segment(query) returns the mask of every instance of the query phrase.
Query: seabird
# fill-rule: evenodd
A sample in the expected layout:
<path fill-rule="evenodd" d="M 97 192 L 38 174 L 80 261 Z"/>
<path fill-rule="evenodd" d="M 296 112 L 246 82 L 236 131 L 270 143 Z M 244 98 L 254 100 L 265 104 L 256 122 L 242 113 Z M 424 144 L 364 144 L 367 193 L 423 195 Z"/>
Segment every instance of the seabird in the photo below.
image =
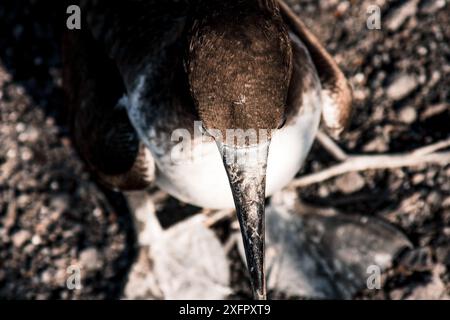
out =
<path fill-rule="evenodd" d="M 264 264 L 264 199 L 287 185 L 301 168 L 315 137 L 321 116 L 330 132 L 337 135 L 343 131 L 350 117 L 352 96 L 350 87 L 344 75 L 327 51 L 283 0 L 174 0 L 120 1 L 80 1 L 83 19 L 81 30 L 67 31 L 64 40 L 64 85 L 75 144 L 80 154 L 100 182 L 113 189 L 123 191 L 144 190 L 154 184 L 182 201 L 206 208 L 236 208 L 245 248 L 254 299 L 266 299 Z"/>

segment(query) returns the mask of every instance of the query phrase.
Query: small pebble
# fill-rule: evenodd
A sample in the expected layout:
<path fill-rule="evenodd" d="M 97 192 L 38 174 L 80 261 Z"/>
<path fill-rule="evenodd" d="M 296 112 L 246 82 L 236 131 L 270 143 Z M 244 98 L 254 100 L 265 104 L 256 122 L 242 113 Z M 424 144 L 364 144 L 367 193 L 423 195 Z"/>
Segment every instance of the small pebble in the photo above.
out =
<path fill-rule="evenodd" d="M 415 185 L 417 185 L 423 182 L 424 180 L 425 182 L 425 175 L 421 174 L 415 174 L 412 179 L 412 183 Z"/>
<path fill-rule="evenodd" d="M 79 260 L 81 265 L 89 271 L 93 271 L 98 269 L 100 268 L 102 263 L 101 262 L 99 252 L 94 248 L 88 248 L 83 250 L 80 254 L 80 256 Z"/>
<path fill-rule="evenodd" d="M 22 149 L 21 154 L 21 160 L 25 162 L 30 161 L 33 157 L 33 153 L 30 148 L 25 147 L 25 148 Z"/>
<path fill-rule="evenodd" d="M 439 262 L 446 265 L 450 266 L 450 245 L 446 245 L 448 246 L 442 246 L 437 248 L 436 251 L 436 257 L 438 261 Z"/>
<path fill-rule="evenodd" d="M 359 173 L 355 172 L 351 172 L 351 173 L 346 174 L 338 178 L 337 178 L 335 183 L 338 189 L 342 192 L 346 194 L 350 194 L 356 192 L 360 190 L 365 187 L 365 182 L 363 178 Z"/>
<path fill-rule="evenodd" d="M 405 98 L 409 95 L 416 89 L 418 85 L 418 81 L 415 76 L 411 75 L 404 74 L 399 77 L 388 87 L 387 92 L 388 97 L 395 101 L 401 100 Z"/>
<path fill-rule="evenodd" d="M 35 246 L 37 246 L 41 244 L 42 242 L 42 240 L 40 236 L 38 235 L 34 235 L 31 239 L 32 244 Z"/>
<path fill-rule="evenodd" d="M 25 230 L 21 230 L 13 234 L 12 237 L 12 241 L 15 247 L 19 248 L 23 246 L 26 242 L 30 240 L 31 236 L 31 234 L 29 231 Z"/>
<path fill-rule="evenodd" d="M 417 117 L 417 113 L 415 108 L 411 107 L 406 107 L 402 109 L 399 114 L 399 120 L 404 123 L 409 124 L 410 124 L 416 121 Z"/>
<path fill-rule="evenodd" d="M 444 200 L 442 204 L 443 208 L 450 208 L 450 196 L 445 199 Z"/>
<path fill-rule="evenodd" d="M 404 4 L 397 9 L 389 16 L 387 21 L 386 24 L 387 28 L 391 31 L 397 31 L 404 23 L 407 19 L 415 15 L 417 11 L 418 4 L 419 0 L 409 0 Z"/>
<path fill-rule="evenodd" d="M 383 137 L 377 137 L 371 141 L 364 146 L 363 149 L 366 152 L 376 152 L 380 153 L 385 152 L 389 149 L 388 144 Z"/>

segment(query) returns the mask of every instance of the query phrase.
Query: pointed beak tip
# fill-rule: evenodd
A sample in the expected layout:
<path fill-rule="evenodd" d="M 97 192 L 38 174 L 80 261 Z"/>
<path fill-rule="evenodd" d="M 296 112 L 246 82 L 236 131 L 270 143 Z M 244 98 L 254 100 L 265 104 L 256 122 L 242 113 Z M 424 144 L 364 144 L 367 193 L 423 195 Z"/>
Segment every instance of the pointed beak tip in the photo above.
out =
<path fill-rule="evenodd" d="M 267 296 L 265 291 L 263 292 L 257 292 L 254 294 L 255 300 L 267 300 Z"/>
<path fill-rule="evenodd" d="M 230 183 L 236 208 L 236 212 L 240 223 L 241 230 L 252 287 L 255 300 L 266 300 L 266 294 L 264 264 L 265 227 L 264 216 L 266 172 L 268 153 L 268 144 L 247 149 L 229 148 L 221 150 L 224 161 L 224 164 Z M 234 161 L 227 161 L 231 155 Z M 241 158 L 250 156 L 252 158 Z M 254 162 L 255 157 L 259 157 Z"/>

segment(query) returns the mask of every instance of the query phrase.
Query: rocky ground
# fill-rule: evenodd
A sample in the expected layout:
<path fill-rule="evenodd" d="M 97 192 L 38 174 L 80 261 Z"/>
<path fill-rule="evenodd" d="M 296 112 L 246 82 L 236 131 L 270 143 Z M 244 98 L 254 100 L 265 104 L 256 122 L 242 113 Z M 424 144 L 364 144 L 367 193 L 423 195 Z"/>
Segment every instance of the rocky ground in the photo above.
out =
<path fill-rule="evenodd" d="M 3 1 L 0 5 L 0 299 L 27 299 L 120 298 L 127 273 L 136 256 L 134 232 L 126 205 L 122 195 L 105 190 L 94 183 L 74 150 L 67 130 L 61 92 L 61 59 L 59 55 L 59 36 L 64 25 L 57 17 L 57 9 L 48 7 L 41 1 Z M 403 152 L 450 137 L 450 5 L 448 0 L 398 0 L 330 1 L 292 0 L 288 1 L 334 55 L 353 85 L 355 97 L 355 111 L 350 130 L 339 143 L 347 153 L 394 153 Z M 361 299 L 448 299 L 450 291 L 450 166 L 423 165 L 413 168 L 372 171 L 348 174 L 323 183 L 297 190 L 303 201 L 316 205 L 336 208 L 348 215 L 364 214 L 385 219 L 404 232 L 414 246 L 413 253 L 399 259 L 395 267 L 384 274 L 382 290 L 363 290 L 354 297 Z M 244 265 L 236 249 L 229 253 L 232 269 L 233 298 L 248 298 L 249 294 Z M 165 227 L 179 220 L 179 211 L 189 215 L 198 210 L 169 198 L 157 209 Z M 333 158 L 316 144 L 302 173 L 314 172 L 333 164 Z M 82 290 L 68 290 L 66 286 L 67 268 L 71 265 L 81 265 L 85 271 Z M 382 30 L 368 30 L 366 26 L 368 5 L 377 5 L 381 8 Z M 225 242 L 232 222 L 226 219 L 214 229 Z"/>

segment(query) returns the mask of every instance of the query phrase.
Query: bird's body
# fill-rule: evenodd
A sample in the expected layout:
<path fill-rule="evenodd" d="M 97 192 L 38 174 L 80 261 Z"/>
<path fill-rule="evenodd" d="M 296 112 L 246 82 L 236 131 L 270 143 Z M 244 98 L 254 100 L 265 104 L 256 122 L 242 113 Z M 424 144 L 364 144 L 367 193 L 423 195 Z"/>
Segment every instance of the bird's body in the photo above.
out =
<path fill-rule="evenodd" d="M 184 122 L 180 121 L 171 125 L 169 129 L 159 128 L 151 135 L 156 138 L 145 142 L 151 151 L 157 168 L 155 179 L 156 185 L 178 199 L 200 207 L 216 209 L 229 208 L 234 208 L 234 202 L 221 156 L 213 139 L 202 131 L 201 122 L 191 122 L 187 128 Z M 278 191 L 288 184 L 299 171 L 309 151 L 318 128 L 322 107 L 321 85 L 308 52 L 302 43 L 296 36 L 292 35 L 295 47 L 294 58 L 304 63 L 296 67 L 293 76 L 309 75 L 310 79 L 304 89 L 303 99 L 299 102 L 294 96 L 292 99 L 293 103 L 289 105 L 289 116 L 284 126 L 275 132 L 272 138 L 268 162 L 266 188 L 267 197 Z M 173 112 L 165 115 L 170 119 L 177 118 L 177 107 Z M 129 114 L 133 114 L 132 102 L 129 101 L 126 105 Z M 135 126 L 139 127 L 139 116 L 134 119 Z M 139 96 L 138 91 L 130 96 Z M 168 119 L 165 123 L 171 123 Z"/>
<path fill-rule="evenodd" d="M 283 2 L 271 0 L 196 0 L 130 1 L 119 3 L 99 0 L 82 2 L 85 28 L 66 36 L 64 79 L 76 145 L 84 159 L 104 184 L 119 190 L 142 190 L 154 183 L 180 200 L 202 207 L 223 208 L 237 207 L 245 241 L 258 248 L 248 251 L 252 275 L 255 294 L 264 298 L 262 267 L 264 198 L 284 187 L 300 169 L 309 151 L 318 128 L 322 109 L 333 110 L 329 118 L 333 128 L 339 131 L 348 118 L 351 94 L 344 77 L 331 58 Z M 267 144 L 258 140 L 257 149 L 263 146 L 267 153 L 261 164 L 230 165 L 224 150 L 230 147 L 235 154 L 256 151 L 249 141 L 235 147 L 208 136 L 214 128 L 225 137 L 228 129 L 269 131 Z M 331 101 L 326 107 L 322 101 Z"/>

